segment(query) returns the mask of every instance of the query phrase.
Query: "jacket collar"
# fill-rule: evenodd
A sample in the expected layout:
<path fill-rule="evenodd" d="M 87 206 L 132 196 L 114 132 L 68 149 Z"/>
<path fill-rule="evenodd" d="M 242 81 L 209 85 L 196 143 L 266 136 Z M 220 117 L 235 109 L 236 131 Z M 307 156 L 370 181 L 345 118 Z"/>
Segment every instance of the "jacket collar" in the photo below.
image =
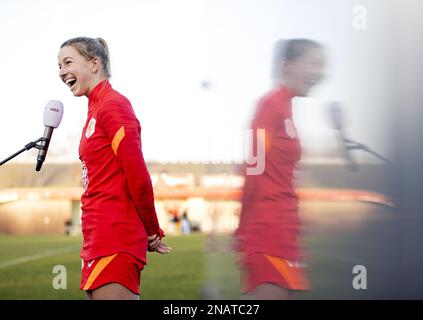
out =
<path fill-rule="evenodd" d="M 106 79 L 97 84 L 94 88 L 89 95 L 88 100 L 88 110 L 89 114 L 93 109 L 101 100 L 105 92 L 109 91 L 112 88 L 110 83 L 108 79 Z"/>

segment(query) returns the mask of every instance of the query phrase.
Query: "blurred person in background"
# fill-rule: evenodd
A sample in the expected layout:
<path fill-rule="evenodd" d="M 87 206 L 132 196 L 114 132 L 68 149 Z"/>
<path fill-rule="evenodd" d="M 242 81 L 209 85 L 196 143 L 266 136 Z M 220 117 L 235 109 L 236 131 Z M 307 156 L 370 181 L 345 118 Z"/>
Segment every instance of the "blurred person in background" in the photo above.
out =
<path fill-rule="evenodd" d="M 255 133 L 260 129 L 265 129 L 265 139 L 256 143 L 264 147 L 264 171 L 257 175 L 245 175 L 245 180 L 239 226 L 235 234 L 236 246 L 239 254 L 237 262 L 241 275 L 242 299 L 288 299 L 295 290 L 306 290 L 310 289 L 302 253 L 299 244 L 300 227 L 298 197 L 295 190 L 296 184 L 296 169 L 301 157 L 301 147 L 292 115 L 292 98 L 297 97 L 306 97 L 310 89 L 321 81 L 325 65 L 325 57 L 323 48 L 319 43 L 306 39 L 278 40 L 275 49 L 273 75 L 276 81 L 276 86 L 259 101 L 251 126 Z"/>
<path fill-rule="evenodd" d="M 79 37 L 68 40 L 61 45 L 58 57 L 59 75 L 62 80 L 76 97 L 86 96 L 88 100 L 88 117 L 82 133 L 79 149 L 79 157 L 82 163 L 82 174 L 84 191 L 81 199 L 83 243 L 81 254 L 83 262 L 81 289 L 86 291 L 89 299 L 138 299 L 141 273 L 146 263 L 147 250 L 162 253 L 170 253 L 170 248 L 162 241 L 163 233 L 159 225 L 154 204 L 154 196 L 150 176 L 143 157 L 141 143 L 141 127 L 128 99 L 113 89 L 109 81 L 110 75 L 109 51 L 106 42 L 100 38 Z"/>
<path fill-rule="evenodd" d="M 185 210 L 182 215 L 181 224 L 181 233 L 183 234 L 187 234 L 187 235 L 191 233 L 191 226 L 189 218 L 188 220 L 188 215 L 187 210 Z"/>

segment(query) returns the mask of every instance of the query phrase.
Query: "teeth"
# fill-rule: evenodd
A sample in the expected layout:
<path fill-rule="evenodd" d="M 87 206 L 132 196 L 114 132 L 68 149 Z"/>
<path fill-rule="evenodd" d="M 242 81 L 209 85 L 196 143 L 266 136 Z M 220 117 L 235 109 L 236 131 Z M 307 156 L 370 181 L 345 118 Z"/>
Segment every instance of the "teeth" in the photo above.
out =
<path fill-rule="evenodd" d="M 64 82 L 68 85 L 72 82 L 77 80 L 74 78 L 70 78 L 68 79 Z"/>

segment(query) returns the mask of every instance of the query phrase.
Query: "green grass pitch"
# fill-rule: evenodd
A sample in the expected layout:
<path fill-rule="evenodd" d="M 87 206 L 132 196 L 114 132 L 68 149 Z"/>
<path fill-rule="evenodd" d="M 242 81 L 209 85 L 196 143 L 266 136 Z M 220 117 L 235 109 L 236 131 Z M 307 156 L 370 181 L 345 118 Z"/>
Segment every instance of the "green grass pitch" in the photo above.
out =
<path fill-rule="evenodd" d="M 0 299 L 85 299 L 85 294 L 79 290 L 81 263 L 79 253 L 82 239 L 78 237 L 54 236 L 14 236 L 0 235 Z M 186 237 L 166 237 L 166 241 L 173 249 L 172 254 L 164 255 L 153 253 L 148 253 L 148 264 L 142 273 L 142 285 L 143 299 L 200 299 L 201 288 L 205 277 L 203 266 L 203 237 L 198 234 Z M 52 272 L 55 265 L 62 265 L 66 267 L 67 275 L 67 289 L 53 289 L 53 278 L 58 275 Z"/>

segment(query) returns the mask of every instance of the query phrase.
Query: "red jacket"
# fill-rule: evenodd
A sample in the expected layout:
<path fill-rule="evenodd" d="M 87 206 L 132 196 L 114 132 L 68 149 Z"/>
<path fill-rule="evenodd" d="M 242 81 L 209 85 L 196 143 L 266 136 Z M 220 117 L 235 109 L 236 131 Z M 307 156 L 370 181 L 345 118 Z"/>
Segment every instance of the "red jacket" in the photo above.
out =
<path fill-rule="evenodd" d="M 145 262 L 148 244 L 147 235 L 157 234 L 164 236 L 159 226 L 154 204 L 154 196 L 150 176 L 143 158 L 140 135 L 141 128 L 130 103 L 127 99 L 112 88 L 108 80 L 104 80 L 95 87 L 89 95 L 88 118 L 83 130 L 79 148 L 79 157 L 82 162 L 82 176 L 84 191 L 81 199 L 82 205 L 82 230 L 84 238 L 81 256 L 85 261 L 123 251 L 128 252 Z"/>

